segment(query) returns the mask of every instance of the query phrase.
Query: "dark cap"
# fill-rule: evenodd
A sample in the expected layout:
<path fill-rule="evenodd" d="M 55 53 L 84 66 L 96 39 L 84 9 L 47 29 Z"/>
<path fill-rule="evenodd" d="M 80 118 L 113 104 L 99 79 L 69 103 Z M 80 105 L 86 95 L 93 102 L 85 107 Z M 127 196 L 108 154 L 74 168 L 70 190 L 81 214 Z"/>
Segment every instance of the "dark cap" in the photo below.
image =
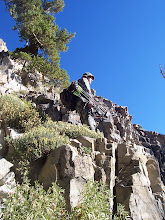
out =
<path fill-rule="evenodd" d="M 83 75 L 83 77 L 88 77 L 86 78 L 91 77 L 94 81 L 94 75 L 88 72 L 85 72 Z"/>

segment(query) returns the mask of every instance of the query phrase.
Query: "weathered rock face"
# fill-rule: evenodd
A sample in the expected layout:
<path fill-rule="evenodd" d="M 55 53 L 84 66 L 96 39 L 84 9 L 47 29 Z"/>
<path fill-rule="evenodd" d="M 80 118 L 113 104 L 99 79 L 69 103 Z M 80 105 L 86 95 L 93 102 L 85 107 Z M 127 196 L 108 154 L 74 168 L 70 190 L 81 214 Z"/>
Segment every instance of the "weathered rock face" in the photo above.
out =
<path fill-rule="evenodd" d="M 1 158 L 0 161 L 0 211 L 1 209 L 1 204 L 3 204 L 3 200 L 1 199 L 6 198 L 7 198 L 8 194 L 10 193 L 14 193 L 15 190 L 14 187 L 16 185 L 15 180 L 15 175 L 14 173 L 10 171 L 10 169 L 13 165 L 4 158 Z M 3 205 L 2 206 L 3 208 Z"/>
<path fill-rule="evenodd" d="M 4 51 L 5 52 L 9 51 L 8 50 L 6 46 L 6 44 L 1 38 L 0 41 L 0 52 Z"/>
<path fill-rule="evenodd" d="M 26 72 L 25 68 L 23 68 L 25 64 L 25 62 L 20 60 L 15 60 L 10 57 L 6 44 L 1 38 L 0 41 L 0 93 L 5 94 L 5 93 L 9 94 L 13 92 L 24 91 L 24 93 L 27 93 L 31 88 L 35 89 L 39 87 L 40 88 L 44 90 L 44 86 L 42 84 L 42 76 L 39 72 L 35 71 L 35 73 L 30 73 Z"/>
<path fill-rule="evenodd" d="M 110 200 L 110 209 L 115 212 L 117 203 L 123 204 L 134 220 L 148 220 L 165 219 L 165 160 L 165 135 L 158 134 L 154 132 L 144 130 L 141 126 L 132 124 L 132 118 L 129 114 L 127 107 L 119 106 L 109 100 L 96 96 L 96 103 L 111 114 L 108 118 L 102 117 L 95 112 L 97 128 L 104 133 L 104 138 L 100 138 L 95 140 L 85 137 L 80 137 L 75 140 L 71 140 L 71 145 L 62 146 L 50 153 L 48 157 L 43 159 L 42 163 L 34 164 L 33 171 L 38 170 L 31 174 L 33 180 L 38 179 L 42 183 L 46 189 L 51 186 L 52 182 L 56 182 L 65 189 L 67 208 L 70 210 L 78 204 L 80 193 L 88 179 L 100 181 L 101 179 L 110 188 L 112 193 L 115 197 Z M 81 124 L 79 116 L 76 112 L 67 111 L 65 107 L 60 104 L 59 94 L 49 90 L 46 88 L 39 92 L 35 92 L 36 81 L 36 77 L 31 77 L 25 74 L 21 76 L 17 75 L 18 70 L 22 68 L 21 64 L 14 61 L 5 53 L 1 53 L 0 66 L 0 89 L 1 93 L 10 93 L 13 88 L 23 89 L 28 87 L 21 87 L 24 80 L 24 85 L 30 84 L 30 90 L 29 87 L 25 95 L 21 96 L 27 100 L 30 100 L 43 111 L 50 116 L 53 121 L 58 121 L 60 120 L 76 124 Z M 8 134 L 12 135 L 13 130 L 6 129 L 7 125 L 1 125 L 0 134 L 0 162 L 5 160 L 6 151 L 4 137 Z M 0 180 L 0 187 L 12 182 L 14 178 L 14 174 L 10 170 L 11 164 L 6 161 L 6 168 L 0 171 L 0 175 L 4 176 Z M 81 145 L 92 149 L 91 155 L 84 154 L 81 150 Z M 7 52 L 4 42 L 0 42 L 0 52 Z M 17 83 L 19 87 L 13 87 L 13 82 Z M 14 137 L 19 135 L 14 132 Z M 14 78 L 11 78 L 14 70 Z M 3 174 L 5 169 L 8 170 Z"/>
<path fill-rule="evenodd" d="M 62 119 L 62 111 L 60 107 L 59 100 L 59 96 L 53 92 L 46 92 L 48 91 L 42 92 L 36 92 L 32 90 L 31 90 L 25 95 L 21 97 L 25 99 L 28 101 L 30 100 L 31 101 L 36 104 L 36 105 L 40 110 L 46 114 L 54 121 L 61 121 Z"/>
<path fill-rule="evenodd" d="M 128 142 L 139 143 L 139 136 L 137 131 L 134 127 L 132 123 L 132 117 L 133 116 L 129 115 L 128 109 L 127 107 L 119 106 L 114 103 L 111 101 L 98 96 L 96 96 L 95 99 L 96 105 L 101 107 L 99 108 L 104 109 L 105 112 L 108 111 L 110 112 L 110 116 L 108 118 L 100 116 L 94 109 L 95 118 L 97 125 L 97 129 L 98 129 L 103 132 L 108 141 L 113 141 L 119 143 Z M 63 119 L 67 113 L 68 115 L 68 120 L 72 118 L 72 122 L 76 124 L 80 123 L 79 120 L 75 114 L 75 112 L 63 111 L 63 117 L 62 115 Z"/>
<path fill-rule="evenodd" d="M 0 52 L 0 93 L 4 94 L 6 93 L 10 93 L 14 91 L 18 91 L 22 90 L 28 91 L 28 89 L 24 86 L 22 85 L 22 81 L 21 77 L 19 73 L 23 66 L 23 64 L 16 62 L 10 58 L 10 57 L 8 53 L 8 52 L 1 51 L 3 52 Z"/>
<path fill-rule="evenodd" d="M 8 196 L 8 194 L 16 192 L 15 191 L 16 182 L 15 179 L 15 174 L 11 169 L 13 166 L 13 164 L 6 160 L 5 157 L 8 151 L 8 149 L 5 143 L 5 140 L 4 140 L 7 135 L 10 135 L 13 139 L 18 137 L 21 134 L 16 133 L 14 130 L 10 129 L 2 122 L 0 124 L 0 217 L 1 215 L 1 208 L 5 208 L 3 201 L 3 198 L 7 198 Z"/>
<path fill-rule="evenodd" d="M 110 101 L 97 96 L 97 98 L 104 108 L 108 110 L 111 114 L 109 118 L 105 118 L 97 117 L 96 120 L 98 125 L 98 129 L 103 132 L 106 139 L 100 140 L 102 139 L 96 140 L 93 155 L 93 161 L 95 165 L 95 172 L 94 176 L 95 180 L 102 180 L 110 187 L 111 191 L 116 198 L 112 201 L 111 199 L 111 208 L 115 208 L 117 203 L 120 203 L 124 205 L 127 211 L 129 211 L 131 217 L 136 220 L 145 219 L 143 220 L 165 219 L 165 204 L 164 206 L 165 198 L 164 189 L 165 177 L 164 179 L 165 171 L 165 135 L 161 135 L 154 132 L 145 131 L 138 125 L 132 125 L 132 116 L 129 115 L 127 107 L 118 106 Z"/>
<path fill-rule="evenodd" d="M 104 134 L 107 139 L 110 140 L 114 141 L 118 143 L 127 142 L 135 142 L 137 141 L 136 132 L 132 124 L 132 117 L 133 116 L 129 115 L 128 108 L 126 107 L 119 106 L 111 102 L 110 100 L 104 99 L 100 97 L 96 97 L 96 98 L 98 101 L 98 103 L 101 103 L 101 107 L 105 109 L 110 112 L 110 116 L 108 119 L 99 117 L 97 120 L 99 124 L 98 125 L 99 130 L 103 131 Z"/>
<path fill-rule="evenodd" d="M 150 152 L 150 154 L 155 156 L 157 159 L 159 163 L 160 171 L 161 178 L 164 184 L 165 184 L 165 135 L 159 134 L 156 132 L 148 131 L 144 130 L 141 126 L 137 125 L 134 125 L 134 127 L 136 130 L 139 138 L 139 142 L 145 147 L 146 151 Z"/>
<path fill-rule="evenodd" d="M 145 131 L 140 125 L 133 125 L 132 122 L 132 116 L 130 116 L 127 107 L 125 107 L 119 106 L 111 102 L 110 100 L 104 99 L 101 97 L 96 97 L 96 101 L 101 104 L 102 108 L 103 108 L 110 112 L 110 117 L 108 118 L 103 118 L 98 116 L 96 117 L 96 121 L 98 125 L 97 128 L 104 133 L 104 136 L 108 139 L 106 140 L 118 143 L 126 143 L 124 142 L 132 143 L 136 143 L 136 144 L 144 146 L 145 150 L 156 157 L 159 163 L 161 179 L 165 185 L 165 135 L 157 134 L 159 133 L 149 131 Z M 70 113 L 70 118 L 75 116 Z"/>
<path fill-rule="evenodd" d="M 163 211 L 165 207 L 163 205 L 164 196 L 163 193 L 163 186 L 162 182 L 160 178 L 159 167 L 157 160 L 148 153 L 146 152 L 144 147 L 139 145 L 133 144 L 132 145 L 126 144 L 119 144 L 117 150 L 117 162 L 116 164 L 117 168 L 116 191 L 116 199 L 118 203 L 124 204 L 127 210 L 129 210 L 133 219 L 163 219 L 164 216 Z"/>
<path fill-rule="evenodd" d="M 90 180 L 94 180 L 94 170 L 91 157 L 88 155 L 80 155 L 77 149 L 74 147 L 70 145 L 66 145 L 52 151 L 48 157 L 46 162 L 41 171 L 38 177 L 40 182 L 43 183 L 43 184 L 45 188 L 49 188 L 51 186 L 52 182 L 56 182 L 62 187 L 65 189 L 65 193 L 67 204 L 67 209 L 70 210 L 77 205 L 77 204 L 79 200 L 79 195 L 83 187 L 87 180 L 92 179 Z"/>

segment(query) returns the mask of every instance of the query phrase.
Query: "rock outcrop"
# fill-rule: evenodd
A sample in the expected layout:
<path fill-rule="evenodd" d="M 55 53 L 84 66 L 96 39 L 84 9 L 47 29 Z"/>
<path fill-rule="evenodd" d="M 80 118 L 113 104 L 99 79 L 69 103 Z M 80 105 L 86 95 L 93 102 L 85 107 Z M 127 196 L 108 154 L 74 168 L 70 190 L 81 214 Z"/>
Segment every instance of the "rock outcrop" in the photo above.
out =
<path fill-rule="evenodd" d="M 164 206 L 163 205 L 164 198 L 163 191 L 163 184 L 161 180 L 159 170 L 159 166 L 157 160 L 148 153 L 143 146 L 134 144 L 127 144 L 123 143 L 118 145 L 117 152 L 117 165 L 116 163 L 117 168 L 116 175 L 117 173 L 116 186 L 115 184 L 116 190 L 116 199 L 118 203 L 124 204 L 127 210 L 130 210 L 131 216 L 135 219 L 163 219 Z"/>
<path fill-rule="evenodd" d="M 77 149 L 77 148 L 74 147 L 70 145 L 66 145 L 52 151 L 48 157 L 45 164 L 42 169 L 38 177 L 40 182 L 44 184 L 45 188 L 47 188 L 51 186 L 52 182 L 56 182 L 62 187 L 65 189 L 65 192 L 67 204 L 67 209 L 70 210 L 76 206 L 79 200 L 79 195 L 83 187 L 83 184 L 88 180 L 94 180 L 94 169 L 92 159 L 89 155 L 80 155 Z"/>
<path fill-rule="evenodd" d="M 15 176 L 14 172 L 11 171 L 11 169 L 13 166 L 13 164 L 8 161 L 4 158 L 2 154 L 0 154 L 0 217 L 1 215 L 1 209 L 5 208 L 3 201 L 3 198 L 7 198 L 9 196 L 7 195 L 15 192 L 16 181 L 15 183 Z M 4 137 L 1 136 L 0 139 L 0 143 L 2 143 L 3 144 L 3 148 L 5 147 L 4 145 Z M 1 130 L 2 132 L 2 129 Z"/>
<path fill-rule="evenodd" d="M 85 137 L 80 137 L 70 140 L 72 145 L 65 145 L 52 151 L 44 161 L 38 170 L 38 173 L 33 175 L 33 179 L 37 179 L 43 184 L 46 189 L 50 187 L 52 182 L 56 182 L 65 189 L 65 193 L 68 211 L 78 205 L 80 193 L 88 179 L 102 181 L 107 184 L 114 196 L 110 201 L 110 208 L 115 213 L 117 203 L 121 203 L 129 213 L 133 220 L 146 220 L 165 219 L 165 148 L 165 135 L 154 132 L 144 130 L 141 126 L 132 124 L 132 117 L 129 113 L 127 107 L 120 106 L 102 97 L 96 96 L 96 103 L 111 113 L 108 119 L 100 116 L 95 112 L 97 127 L 104 134 L 104 138 L 92 139 Z M 9 55 L 5 56 L 1 52 L 0 79 L 0 90 L 2 94 L 23 90 L 27 92 L 21 95 L 21 97 L 31 101 L 54 121 L 64 121 L 76 124 L 80 124 L 80 119 L 76 112 L 69 111 L 61 104 L 58 93 L 51 89 L 41 87 L 40 91 L 36 92 L 36 85 L 41 85 L 35 77 L 29 74 L 25 75 L 21 72 L 22 64 L 12 60 Z M 0 163 L 6 164 L 4 169 L 0 169 L 0 197 L 5 191 L 5 184 L 13 185 L 14 175 L 10 170 L 12 164 L 6 161 L 5 156 L 7 150 L 5 147 L 4 137 L 8 134 L 12 133 L 10 129 L 6 129 L 7 126 L 1 124 L 0 135 Z M 91 154 L 86 154 L 81 151 L 81 146 L 85 146 L 91 148 Z M 0 51 L 7 52 L 6 44 L 0 40 Z M 36 75 L 38 80 L 40 79 L 40 75 Z M 11 77 L 14 70 L 14 78 Z M 30 87 L 25 87 L 25 85 L 30 85 Z M 1 186 L 3 190 L 1 195 Z"/>
<path fill-rule="evenodd" d="M 4 51 L 5 52 L 9 51 L 8 50 L 6 46 L 6 44 L 1 38 L 0 41 L 0 52 Z"/>
<path fill-rule="evenodd" d="M 5 42 L 4 43 L 2 39 L 0 39 L 0 93 L 4 94 L 6 93 L 10 93 L 14 91 L 18 91 L 23 90 L 27 91 L 27 88 L 24 86 L 22 84 L 21 78 L 19 73 L 23 66 L 23 64 L 19 62 L 16 62 L 10 58 Z"/>
<path fill-rule="evenodd" d="M 4 197 L 6 198 L 8 194 L 9 193 L 13 193 L 14 191 L 14 187 L 13 187 L 15 184 L 15 177 L 14 173 L 10 171 L 10 169 L 13 165 L 4 158 L 0 159 L 0 198 Z"/>

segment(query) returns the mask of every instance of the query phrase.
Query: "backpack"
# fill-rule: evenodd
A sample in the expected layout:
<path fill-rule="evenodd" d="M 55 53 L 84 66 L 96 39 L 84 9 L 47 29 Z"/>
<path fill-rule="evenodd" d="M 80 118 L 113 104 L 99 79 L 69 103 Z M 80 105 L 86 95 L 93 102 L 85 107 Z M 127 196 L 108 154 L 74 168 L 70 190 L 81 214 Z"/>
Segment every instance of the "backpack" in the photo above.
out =
<path fill-rule="evenodd" d="M 69 86 L 69 87 L 63 90 L 60 94 L 60 98 L 62 102 L 62 103 L 68 110 L 72 110 L 72 111 L 76 110 L 76 105 L 78 97 L 75 95 L 73 93 L 75 89 L 73 83 Z"/>

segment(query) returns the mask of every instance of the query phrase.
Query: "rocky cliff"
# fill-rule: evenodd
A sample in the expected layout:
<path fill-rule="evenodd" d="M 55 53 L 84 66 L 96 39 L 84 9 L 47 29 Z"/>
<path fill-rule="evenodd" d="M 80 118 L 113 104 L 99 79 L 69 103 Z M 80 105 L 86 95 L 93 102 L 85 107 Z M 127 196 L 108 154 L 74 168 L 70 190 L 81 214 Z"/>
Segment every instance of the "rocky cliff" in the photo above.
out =
<path fill-rule="evenodd" d="M 102 180 L 111 190 L 114 196 L 110 202 L 111 209 L 114 213 L 118 202 L 123 204 L 133 220 L 146 220 L 165 219 L 165 155 L 165 135 L 159 134 L 155 132 L 144 130 L 140 125 L 132 124 L 132 117 L 129 113 L 127 107 L 120 106 L 100 96 L 96 96 L 96 102 L 110 112 L 110 117 L 106 119 L 96 114 L 97 129 L 104 133 L 104 138 L 93 139 L 95 138 L 80 137 L 72 140 L 70 145 L 66 145 L 52 151 L 48 156 L 44 163 L 37 165 L 37 172 L 32 174 L 33 180 L 38 179 L 47 189 L 54 181 L 59 183 L 65 190 L 67 206 L 69 210 L 76 206 L 78 201 L 79 195 L 84 183 L 89 179 L 98 181 Z M 22 63 L 11 59 L 7 51 L 6 44 L 0 39 L 0 88 L 1 94 L 8 94 L 15 92 L 19 93 L 21 97 L 30 100 L 44 112 L 54 121 L 64 121 L 75 124 L 80 124 L 80 119 L 76 112 L 69 111 L 61 104 L 58 92 L 53 89 L 42 85 L 41 80 L 42 76 L 37 72 L 35 76 L 29 73 L 21 73 Z M 12 191 L 11 185 L 15 185 L 14 173 L 9 170 L 13 165 L 4 158 L 6 154 L 6 150 L 4 142 L 4 137 L 9 133 L 14 139 L 18 135 L 1 122 L 0 137 L 0 197 L 6 197 L 8 193 Z M 82 145 L 91 148 L 91 154 L 86 154 L 81 151 Z"/>

